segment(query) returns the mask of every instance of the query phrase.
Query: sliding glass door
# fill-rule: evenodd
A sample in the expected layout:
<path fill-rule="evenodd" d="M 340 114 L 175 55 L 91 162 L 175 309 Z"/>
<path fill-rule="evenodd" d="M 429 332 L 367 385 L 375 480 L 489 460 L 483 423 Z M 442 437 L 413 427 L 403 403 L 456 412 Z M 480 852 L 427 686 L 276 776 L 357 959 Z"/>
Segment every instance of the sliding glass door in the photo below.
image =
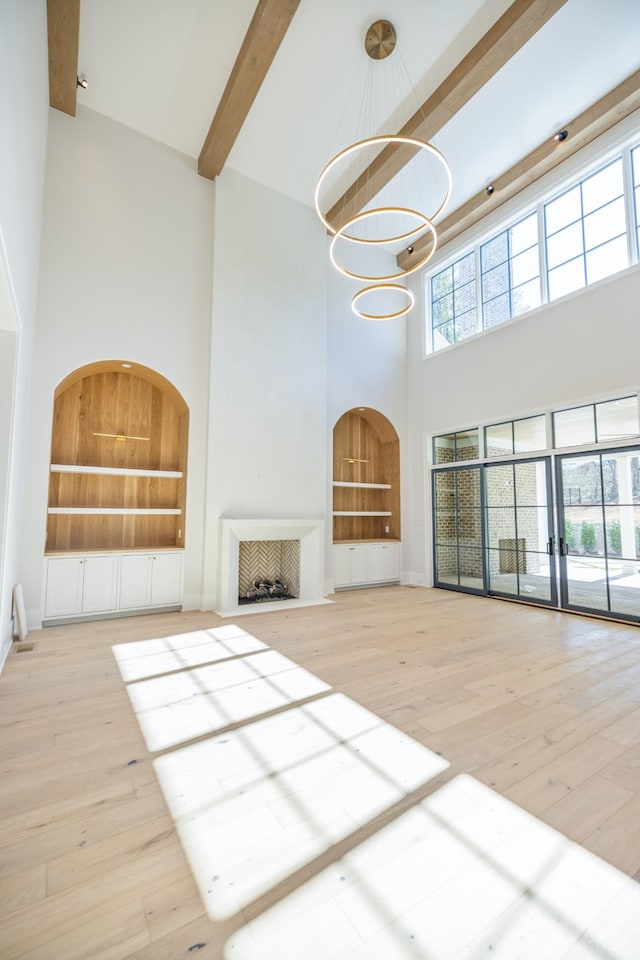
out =
<path fill-rule="evenodd" d="M 433 472 L 435 585 L 464 591 L 520 598 L 542 603 L 556 603 L 555 565 L 552 550 L 551 472 L 548 458 L 480 466 L 442 468 Z"/>
<path fill-rule="evenodd" d="M 434 540 L 435 585 L 478 593 L 485 593 L 485 558 L 483 528 L 483 502 L 481 476 L 482 466 L 469 467 L 454 467 L 433 471 Z"/>
<path fill-rule="evenodd" d="M 555 562 L 553 554 L 553 523 L 551 474 L 549 457 L 487 465 L 484 469 L 488 593 L 554 605 L 557 601 Z"/>
<path fill-rule="evenodd" d="M 640 617 L 640 451 L 636 448 L 557 457 L 558 518 L 560 555 L 561 601 L 562 607 L 636 620 Z"/>
<path fill-rule="evenodd" d="M 469 592 L 524 600 L 623 619 L 640 621 L 640 447 L 561 455 L 555 457 L 555 498 L 553 492 L 550 457 L 514 460 L 482 465 L 442 467 L 433 471 L 435 585 Z"/>

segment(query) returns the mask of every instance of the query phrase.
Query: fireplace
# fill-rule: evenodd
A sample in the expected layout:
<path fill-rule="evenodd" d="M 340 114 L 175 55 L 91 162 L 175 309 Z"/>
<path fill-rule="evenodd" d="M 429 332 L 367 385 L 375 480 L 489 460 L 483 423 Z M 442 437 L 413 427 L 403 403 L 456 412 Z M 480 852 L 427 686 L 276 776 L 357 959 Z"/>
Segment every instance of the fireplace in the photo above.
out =
<path fill-rule="evenodd" d="M 324 597 L 324 521 L 319 519 L 225 519 L 220 519 L 220 574 L 217 613 L 223 616 L 233 616 L 243 613 L 259 612 L 291 606 L 302 606 L 331 602 Z M 273 581 L 277 579 L 288 587 L 291 597 L 276 603 L 263 603 L 239 604 L 240 594 L 249 590 L 247 584 L 259 577 Z M 246 557 L 268 564 L 256 568 L 253 578 Z"/>
<path fill-rule="evenodd" d="M 289 599 L 297 599 L 299 595 L 300 563 L 300 540 L 244 540 L 239 542 L 239 560 L 238 601 L 240 605 L 251 603 L 278 602 Z"/>

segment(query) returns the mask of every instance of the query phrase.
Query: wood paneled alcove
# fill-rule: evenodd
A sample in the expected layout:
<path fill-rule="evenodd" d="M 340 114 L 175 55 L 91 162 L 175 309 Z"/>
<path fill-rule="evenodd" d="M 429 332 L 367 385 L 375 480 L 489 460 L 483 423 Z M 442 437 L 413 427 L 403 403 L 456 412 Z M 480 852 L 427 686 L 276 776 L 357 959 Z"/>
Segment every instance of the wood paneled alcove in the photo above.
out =
<path fill-rule="evenodd" d="M 189 416 L 187 405 L 175 387 L 157 372 L 138 364 L 115 360 L 92 363 L 73 372 L 60 383 L 55 392 L 52 435 L 46 550 L 47 554 L 69 551 L 122 550 L 184 546 L 186 472 Z"/>
<path fill-rule="evenodd" d="M 394 427 L 383 414 L 373 408 L 355 408 L 346 412 L 336 423 L 333 434 L 333 542 L 395 540 L 400 540 L 400 486 L 399 439 Z"/>

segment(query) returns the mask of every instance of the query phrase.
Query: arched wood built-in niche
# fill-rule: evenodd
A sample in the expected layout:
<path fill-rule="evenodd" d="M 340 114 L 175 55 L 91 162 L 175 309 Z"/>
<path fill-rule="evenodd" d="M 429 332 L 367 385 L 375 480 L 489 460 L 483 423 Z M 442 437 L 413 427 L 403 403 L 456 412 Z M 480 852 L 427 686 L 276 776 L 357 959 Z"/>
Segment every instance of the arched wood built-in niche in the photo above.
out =
<path fill-rule="evenodd" d="M 185 500 L 189 409 L 177 389 L 157 372 L 136 363 L 112 360 L 89 364 L 72 372 L 56 387 L 53 416 L 46 552 L 121 550 L 184 546 Z"/>
<path fill-rule="evenodd" d="M 333 433 L 333 542 L 400 540 L 400 476 L 398 435 L 390 421 L 376 409 L 359 407 L 348 411 L 337 421 Z"/>

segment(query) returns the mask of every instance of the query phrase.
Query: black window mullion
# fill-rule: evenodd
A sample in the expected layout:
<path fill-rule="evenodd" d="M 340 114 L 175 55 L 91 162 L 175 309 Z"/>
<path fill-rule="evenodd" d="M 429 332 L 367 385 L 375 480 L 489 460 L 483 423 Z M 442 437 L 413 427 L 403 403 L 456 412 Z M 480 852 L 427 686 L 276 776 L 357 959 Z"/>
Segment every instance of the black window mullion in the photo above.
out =
<path fill-rule="evenodd" d="M 609 552 L 606 528 L 605 493 L 603 463 L 603 454 L 598 454 L 600 480 L 601 500 L 602 532 L 603 538 L 603 549 L 605 564 L 605 577 L 607 596 L 607 610 L 611 613 L 611 597 L 609 571 Z"/>

